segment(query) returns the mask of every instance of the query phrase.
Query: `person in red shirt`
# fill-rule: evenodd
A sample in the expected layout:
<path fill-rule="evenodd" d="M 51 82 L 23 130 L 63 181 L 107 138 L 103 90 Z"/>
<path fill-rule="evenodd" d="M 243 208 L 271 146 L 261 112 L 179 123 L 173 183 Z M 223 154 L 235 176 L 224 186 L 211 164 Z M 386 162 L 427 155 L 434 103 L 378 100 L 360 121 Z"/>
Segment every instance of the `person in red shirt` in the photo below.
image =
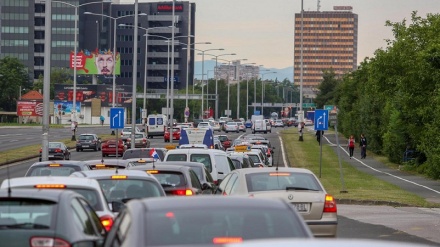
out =
<path fill-rule="evenodd" d="M 355 140 L 354 135 L 351 135 L 348 141 L 347 147 L 349 150 L 349 154 L 350 160 L 353 156 L 355 144 Z"/>

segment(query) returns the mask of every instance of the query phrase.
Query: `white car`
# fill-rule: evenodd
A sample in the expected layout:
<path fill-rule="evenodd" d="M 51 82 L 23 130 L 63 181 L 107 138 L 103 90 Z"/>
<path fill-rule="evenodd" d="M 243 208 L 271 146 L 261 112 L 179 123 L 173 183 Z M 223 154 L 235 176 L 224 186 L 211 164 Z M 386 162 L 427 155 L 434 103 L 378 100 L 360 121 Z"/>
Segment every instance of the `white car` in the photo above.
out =
<path fill-rule="evenodd" d="M 213 123 L 206 121 L 208 122 L 200 122 L 197 127 L 197 128 L 202 129 L 209 129 L 213 130 Z"/>
<path fill-rule="evenodd" d="M 226 133 L 231 132 L 235 132 L 239 133 L 240 129 L 239 128 L 238 122 L 227 122 L 224 127 L 224 130 Z"/>
<path fill-rule="evenodd" d="M 274 126 L 275 127 L 284 127 L 284 122 L 280 119 L 276 120 L 275 119 Z"/>
<path fill-rule="evenodd" d="M 75 191 L 85 197 L 85 198 L 93 208 L 106 228 L 107 228 L 108 224 L 112 225 L 115 215 L 110 209 L 99 183 L 94 179 L 73 177 L 53 176 L 40 176 L 36 177 L 20 177 L 3 180 L 0 189 L 12 188 L 12 192 L 15 189 L 27 189 L 31 188 L 44 189 L 63 189 Z"/>
<path fill-rule="evenodd" d="M 216 131 L 221 132 L 221 126 L 219 122 L 218 121 L 214 121 L 212 122 L 213 124 L 213 131 Z"/>
<path fill-rule="evenodd" d="M 239 131 L 246 132 L 246 128 L 243 122 L 237 122 L 239 127 Z"/>

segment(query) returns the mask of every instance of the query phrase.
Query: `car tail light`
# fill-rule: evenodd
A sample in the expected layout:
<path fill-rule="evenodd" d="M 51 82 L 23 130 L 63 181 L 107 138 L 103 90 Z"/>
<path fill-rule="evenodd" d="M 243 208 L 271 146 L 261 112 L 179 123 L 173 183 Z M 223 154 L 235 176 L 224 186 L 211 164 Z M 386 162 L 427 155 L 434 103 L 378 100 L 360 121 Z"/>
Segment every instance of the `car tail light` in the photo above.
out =
<path fill-rule="evenodd" d="M 326 194 L 325 199 L 324 208 L 323 212 L 326 213 L 336 213 L 337 211 L 336 201 L 335 201 L 333 196 Z"/>
<path fill-rule="evenodd" d="M 103 215 L 105 216 L 101 216 L 100 219 L 101 223 L 106 230 L 107 231 L 109 231 L 110 230 L 112 226 L 114 221 L 113 222 L 113 217 L 112 217 L 108 215 Z"/>
<path fill-rule="evenodd" d="M 173 195 L 182 196 L 192 196 L 194 194 L 192 190 L 190 189 L 186 189 L 184 190 L 173 190 L 172 193 Z"/>
<path fill-rule="evenodd" d="M 54 150 L 56 151 L 54 152 L 59 153 L 60 153 L 64 152 L 60 149 L 58 148 Z"/>
<path fill-rule="evenodd" d="M 142 140 L 143 143 L 146 143 L 147 141 L 144 137 Z"/>
<path fill-rule="evenodd" d="M 218 185 L 218 180 L 215 180 L 213 181 L 215 185 Z"/>
<path fill-rule="evenodd" d="M 59 238 L 47 237 L 32 237 L 30 240 L 30 246 L 33 247 L 69 247 L 71 246 L 68 242 L 64 240 Z"/>
<path fill-rule="evenodd" d="M 214 237 L 213 240 L 213 244 L 222 244 L 235 243 L 239 243 L 243 242 L 243 241 L 242 237 Z"/>

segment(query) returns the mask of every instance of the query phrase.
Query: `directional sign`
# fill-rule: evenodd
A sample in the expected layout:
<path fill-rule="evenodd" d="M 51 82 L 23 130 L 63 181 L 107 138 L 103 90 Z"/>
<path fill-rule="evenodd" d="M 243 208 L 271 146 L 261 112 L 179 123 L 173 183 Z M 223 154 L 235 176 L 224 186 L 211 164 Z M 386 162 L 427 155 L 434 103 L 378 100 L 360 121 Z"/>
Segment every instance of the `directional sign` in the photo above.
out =
<path fill-rule="evenodd" d="M 314 127 L 315 130 L 328 130 L 328 123 L 329 115 L 328 110 L 315 110 Z"/>
<path fill-rule="evenodd" d="M 110 111 L 110 128 L 113 129 L 123 129 L 124 127 L 124 117 L 125 111 L 124 113 L 124 108 L 111 108 Z"/>

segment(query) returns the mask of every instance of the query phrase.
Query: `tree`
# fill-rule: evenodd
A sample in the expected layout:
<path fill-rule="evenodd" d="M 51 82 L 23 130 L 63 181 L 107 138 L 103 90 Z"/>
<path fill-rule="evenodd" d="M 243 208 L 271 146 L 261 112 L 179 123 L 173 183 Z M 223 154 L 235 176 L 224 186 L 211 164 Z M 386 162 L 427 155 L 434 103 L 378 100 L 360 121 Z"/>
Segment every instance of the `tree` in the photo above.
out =
<path fill-rule="evenodd" d="M 29 88 L 29 80 L 27 70 L 23 64 L 16 58 L 8 57 L 6 57 L 0 60 L 0 109 L 4 111 L 16 111 L 17 100 L 19 97 L 21 88 Z"/>
<path fill-rule="evenodd" d="M 323 81 L 321 83 L 318 87 L 319 91 L 314 101 L 317 105 L 317 109 L 321 109 L 327 104 L 333 104 L 334 102 L 334 92 L 338 83 L 338 81 L 334 72 L 332 68 L 331 70 L 324 71 L 323 77 Z"/>
<path fill-rule="evenodd" d="M 54 68 L 51 70 L 50 81 L 50 99 L 54 99 L 54 85 L 57 84 L 73 84 L 72 76 L 72 72 L 63 68 Z M 44 95 L 43 89 L 44 79 L 43 75 L 40 75 L 38 79 L 34 82 L 33 86 L 33 90 L 41 90 Z"/>

